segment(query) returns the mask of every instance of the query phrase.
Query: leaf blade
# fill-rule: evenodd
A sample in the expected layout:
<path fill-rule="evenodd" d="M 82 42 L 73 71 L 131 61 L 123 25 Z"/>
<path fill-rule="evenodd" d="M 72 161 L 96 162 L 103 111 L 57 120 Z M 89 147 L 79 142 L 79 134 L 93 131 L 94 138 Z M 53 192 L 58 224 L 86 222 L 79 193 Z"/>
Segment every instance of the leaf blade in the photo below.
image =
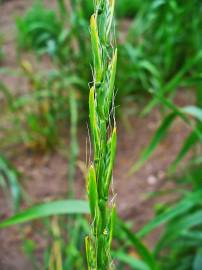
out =
<path fill-rule="evenodd" d="M 23 223 L 37 219 L 54 215 L 71 214 L 87 214 L 89 213 L 89 209 L 88 202 L 80 200 L 63 200 L 61 201 L 55 201 L 36 205 L 21 212 L 1 222 L 0 223 L 0 229 L 10 226 Z"/>
<path fill-rule="evenodd" d="M 143 151 L 141 155 L 139 160 L 134 164 L 130 170 L 129 174 L 131 174 L 135 172 L 141 168 L 146 161 L 152 154 L 160 142 L 165 136 L 167 131 L 173 122 L 177 115 L 175 112 L 174 113 L 170 113 L 163 121 L 159 128 L 157 130 L 152 139 L 150 143 Z"/>

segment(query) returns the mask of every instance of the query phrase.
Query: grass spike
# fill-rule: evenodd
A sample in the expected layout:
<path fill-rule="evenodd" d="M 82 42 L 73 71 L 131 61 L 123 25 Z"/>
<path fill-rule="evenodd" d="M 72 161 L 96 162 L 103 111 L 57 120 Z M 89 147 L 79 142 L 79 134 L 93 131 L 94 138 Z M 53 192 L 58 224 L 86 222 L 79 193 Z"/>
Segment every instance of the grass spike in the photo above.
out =
<path fill-rule="evenodd" d="M 90 90 L 89 97 L 89 112 L 91 136 L 93 143 L 93 164 L 89 167 L 88 186 L 88 194 L 91 212 L 91 232 L 88 238 L 86 249 L 88 268 L 90 270 L 113 270 L 114 266 L 111 254 L 111 245 L 113 237 L 113 229 L 115 221 L 115 205 L 111 206 L 110 193 L 110 186 L 112 177 L 114 161 L 116 154 L 116 132 L 115 121 L 111 121 L 110 111 L 113 106 L 114 89 L 117 60 L 117 49 L 113 47 L 115 43 L 113 19 L 115 0 L 95 0 L 94 5 L 95 12 L 91 17 L 90 22 L 91 36 L 94 70 L 93 78 L 94 78 L 93 86 Z M 114 128 L 110 123 L 113 122 Z"/>

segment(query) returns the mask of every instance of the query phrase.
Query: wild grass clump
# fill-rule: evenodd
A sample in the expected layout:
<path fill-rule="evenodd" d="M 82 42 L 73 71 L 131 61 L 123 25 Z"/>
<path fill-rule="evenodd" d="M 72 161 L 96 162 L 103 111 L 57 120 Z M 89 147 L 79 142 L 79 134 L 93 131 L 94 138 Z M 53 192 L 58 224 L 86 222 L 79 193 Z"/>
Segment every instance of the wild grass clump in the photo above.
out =
<path fill-rule="evenodd" d="M 32 7 L 24 16 L 17 19 L 17 25 L 18 33 L 17 37 L 19 48 L 29 50 L 34 50 L 37 55 L 49 54 L 52 58 L 58 58 L 62 61 L 65 57 L 67 52 L 67 47 L 65 43 L 67 42 L 67 33 L 63 31 L 63 24 L 56 15 L 54 11 L 45 7 L 43 3 L 37 2 Z"/>

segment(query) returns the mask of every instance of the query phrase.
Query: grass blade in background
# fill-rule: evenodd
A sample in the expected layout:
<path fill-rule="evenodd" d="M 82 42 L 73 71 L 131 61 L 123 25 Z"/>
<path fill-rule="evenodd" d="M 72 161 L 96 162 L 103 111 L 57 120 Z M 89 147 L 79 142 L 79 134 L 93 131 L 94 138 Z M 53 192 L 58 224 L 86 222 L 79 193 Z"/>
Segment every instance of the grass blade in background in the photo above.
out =
<path fill-rule="evenodd" d="M 143 237 L 153 230 L 161 225 L 162 225 L 176 217 L 181 215 L 187 212 L 193 207 L 194 207 L 196 203 L 201 201 L 202 193 L 200 189 L 199 191 L 192 194 L 190 194 L 179 202 L 178 204 L 165 212 L 159 215 L 152 220 L 141 229 L 137 234 L 138 237 Z"/>
<path fill-rule="evenodd" d="M 200 121 L 202 121 L 202 109 L 196 106 L 185 106 L 187 107 L 183 107 L 181 110 L 182 112 L 192 116 L 193 117 L 199 120 Z"/>
<path fill-rule="evenodd" d="M 22 190 L 19 181 L 18 173 L 15 169 L 15 168 L 11 166 L 7 160 L 1 155 L 0 156 L 0 174 L 2 187 L 5 187 L 5 189 L 7 185 L 10 190 L 13 206 L 13 208 L 15 212 L 18 210 L 22 196 Z"/>
<path fill-rule="evenodd" d="M 89 213 L 89 209 L 88 202 L 80 200 L 64 200 L 62 201 L 56 201 L 40 204 L 27 209 L 11 217 L 4 221 L 0 222 L 0 228 L 5 228 L 9 226 L 27 222 L 37 219 L 54 215 L 70 214 L 87 214 Z"/>
<path fill-rule="evenodd" d="M 182 160 L 189 151 L 189 150 L 193 148 L 193 147 L 199 140 L 199 139 L 195 132 L 191 132 L 187 138 L 186 138 L 182 147 L 176 158 L 172 163 L 170 166 L 169 170 L 170 172 L 174 172 L 176 169 L 181 160 Z"/>
<path fill-rule="evenodd" d="M 122 223 L 121 226 L 122 230 L 124 231 L 127 236 L 128 240 L 132 243 L 133 246 L 144 262 L 146 264 L 147 264 L 150 270 L 155 270 L 159 269 L 157 264 L 153 256 L 147 248 L 134 233 L 130 231 L 127 227 L 127 226 Z"/>
<path fill-rule="evenodd" d="M 126 264 L 132 268 L 129 269 L 140 270 L 151 270 L 151 268 L 144 262 L 139 259 L 136 259 L 136 258 L 125 253 L 120 251 L 113 253 L 115 259 L 117 259 L 117 260 Z"/>
<path fill-rule="evenodd" d="M 195 212 L 190 214 L 189 213 L 184 216 L 185 217 L 181 216 L 178 220 L 174 219 L 173 222 L 170 223 L 165 232 L 158 242 L 155 248 L 155 253 L 157 253 L 158 254 L 165 246 L 170 244 L 173 240 L 178 238 L 182 233 L 183 232 L 189 231 L 189 230 L 202 224 L 202 211 L 200 210 L 199 210 Z"/>
<path fill-rule="evenodd" d="M 131 168 L 129 173 L 131 174 L 135 172 L 141 168 L 146 161 L 152 154 L 153 152 L 161 141 L 165 136 L 168 130 L 175 119 L 177 115 L 175 114 L 177 113 L 170 113 L 163 121 L 159 128 L 158 128 L 149 145 L 142 153 L 137 163 Z"/>

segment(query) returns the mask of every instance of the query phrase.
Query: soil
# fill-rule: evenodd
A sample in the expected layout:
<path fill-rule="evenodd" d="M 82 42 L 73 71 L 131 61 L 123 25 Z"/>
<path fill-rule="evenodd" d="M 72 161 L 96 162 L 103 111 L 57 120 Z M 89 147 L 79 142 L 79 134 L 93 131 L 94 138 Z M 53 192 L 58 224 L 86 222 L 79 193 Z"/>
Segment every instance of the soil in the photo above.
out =
<path fill-rule="evenodd" d="M 131 220 L 134 224 L 134 229 L 138 229 L 149 220 L 153 215 L 153 207 L 160 199 L 150 199 L 148 194 L 163 188 L 172 188 L 174 185 L 173 178 L 166 178 L 166 170 L 168 166 L 174 158 L 179 150 L 183 140 L 189 131 L 182 121 L 177 119 L 165 140 L 161 143 L 150 160 L 137 173 L 132 175 L 128 175 L 130 168 L 138 158 L 142 149 L 147 145 L 161 120 L 161 115 L 158 110 L 154 110 L 150 115 L 144 118 L 133 114 L 132 116 L 123 116 L 128 121 L 118 121 L 118 145 L 117 156 L 114 173 L 114 192 L 119 215 L 126 220 Z M 59 149 L 53 153 L 43 155 L 39 155 L 30 154 L 24 146 L 17 146 L 9 156 L 11 161 L 22 175 L 21 179 L 22 184 L 32 203 L 65 198 L 68 189 L 67 180 L 67 160 L 69 144 L 67 139 L 65 150 Z M 25 12 L 26 9 L 31 6 L 33 1 L 29 0 L 10 0 L 0 5 L 0 32 L 4 33 L 5 41 L 5 53 L 6 57 L 4 61 L 3 66 L 10 68 L 17 68 L 15 44 L 15 18 Z M 0 231 L 0 270 L 23 270 L 32 269 L 32 263 L 25 257 L 22 247 L 22 235 L 17 228 L 12 228 Z M 76 188 L 76 198 L 85 198 L 85 179 L 84 174 L 86 163 L 86 141 L 88 141 L 88 137 L 85 126 L 79 129 L 79 136 L 80 152 L 75 182 Z M 4 219 L 10 215 L 12 210 L 10 198 L 0 190 L 0 219 Z M 25 83 L 18 78 L 13 78 L 2 76 L 3 81 L 13 89 L 20 85 L 22 89 L 26 89 Z M 190 93 L 182 89 L 176 101 L 180 106 L 190 101 Z M 29 224 L 25 226 L 25 235 L 32 237 L 33 235 L 38 242 L 37 232 L 33 233 L 33 229 Z M 158 237 L 158 233 L 154 233 L 147 241 L 151 247 Z M 41 239 L 39 242 L 39 254 L 45 244 Z M 125 107 L 134 107 L 135 111 L 137 104 L 131 104 Z M 127 115 L 127 109 L 123 107 L 122 113 Z M 35 230 L 41 225 L 35 222 Z M 21 206 L 27 207 L 28 201 Z"/>

